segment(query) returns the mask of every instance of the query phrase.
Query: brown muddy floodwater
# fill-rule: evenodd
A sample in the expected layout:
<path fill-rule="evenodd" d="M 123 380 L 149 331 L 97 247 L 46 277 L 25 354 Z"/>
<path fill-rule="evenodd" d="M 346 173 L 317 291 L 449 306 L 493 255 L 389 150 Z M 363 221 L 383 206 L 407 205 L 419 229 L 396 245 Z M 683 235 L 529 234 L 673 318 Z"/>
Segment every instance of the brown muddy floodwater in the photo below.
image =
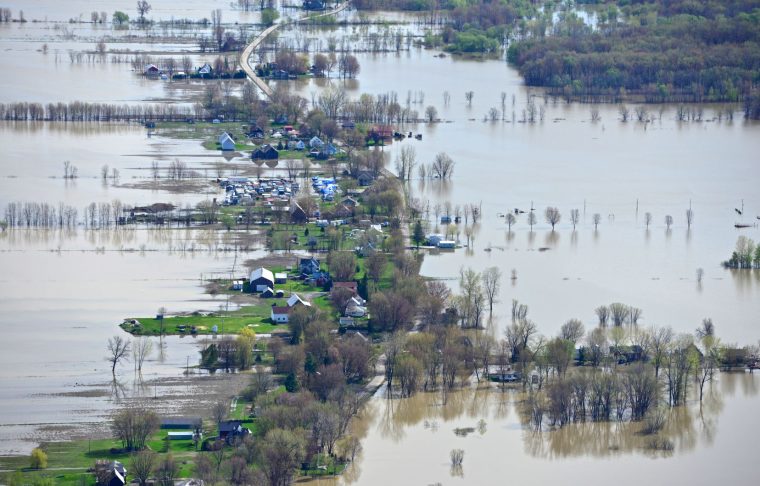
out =
<path fill-rule="evenodd" d="M 498 387 L 470 388 L 449 394 L 445 404 L 440 393 L 421 393 L 410 399 L 392 400 L 382 397 L 373 398 L 353 426 L 353 434 L 362 439 L 363 451 L 341 478 L 315 482 L 319 484 L 357 484 L 366 485 L 407 484 L 478 485 L 501 484 L 554 484 L 562 477 L 566 483 L 597 485 L 613 483 L 623 485 L 658 484 L 758 484 L 758 473 L 754 432 L 760 425 L 756 411 L 759 404 L 760 374 L 720 374 L 701 406 L 694 402 L 669 412 L 667 425 L 659 435 L 673 444 L 673 451 L 653 451 L 647 447 L 651 437 L 641 435 L 639 423 L 584 423 L 536 432 L 525 425 L 520 403 L 524 396 L 518 389 L 502 391 Z M 452 449 L 464 449 L 463 467 L 459 471 L 451 469 L 449 456 Z M 462 434 L 456 434 L 454 429 L 472 429 Z"/>

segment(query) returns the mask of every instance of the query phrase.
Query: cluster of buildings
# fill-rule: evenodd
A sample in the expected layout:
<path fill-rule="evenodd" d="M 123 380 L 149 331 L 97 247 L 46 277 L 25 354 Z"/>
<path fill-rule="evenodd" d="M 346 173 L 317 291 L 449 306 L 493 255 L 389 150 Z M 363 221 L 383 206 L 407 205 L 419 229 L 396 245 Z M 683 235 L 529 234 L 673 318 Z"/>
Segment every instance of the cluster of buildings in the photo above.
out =
<path fill-rule="evenodd" d="M 266 143 L 262 144 L 252 151 L 251 158 L 254 160 L 274 160 L 279 159 L 279 150 L 302 151 L 308 150 L 309 157 L 319 160 L 326 160 L 337 155 L 340 151 L 332 142 L 324 141 L 317 136 L 307 140 L 301 138 L 300 132 L 291 125 L 284 125 L 281 130 L 276 130 L 271 136 L 272 139 L 277 140 L 276 146 L 271 143 Z M 252 139 L 264 139 L 264 134 L 262 129 L 256 127 L 256 131 L 249 132 L 248 136 Z"/>
<path fill-rule="evenodd" d="M 298 183 L 285 179 L 279 178 L 253 180 L 246 177 L 232 177 L 219 179 L 219 184 L 225 191 L 225 195 L 222 205 L 252 204 L 256 200 L 263 200 L 263 205 L 272 206 L 279 204 L 288 204 L 292 198 L 296 196 L 300 188 Z"/>

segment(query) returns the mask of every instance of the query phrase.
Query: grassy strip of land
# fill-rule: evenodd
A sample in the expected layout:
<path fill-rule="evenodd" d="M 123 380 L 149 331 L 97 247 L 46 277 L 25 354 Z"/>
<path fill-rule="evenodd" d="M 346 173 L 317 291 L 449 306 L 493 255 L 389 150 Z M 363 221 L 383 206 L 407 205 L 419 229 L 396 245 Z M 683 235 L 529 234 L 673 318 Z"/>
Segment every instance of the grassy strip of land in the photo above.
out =
<path fill-rule="evenodd" d="M 195 334 L 204 335 L 213 334 L 212 329 L 217 325 L 217 332 L 221 334 L 238 334 L 244 329 L 249 329 L 257 333 L 268 333 L 287 332 L 286 326 L 273 324 L 271 320 L 271 303 L 277 303 L 283 306 L 284 302 L 273 299 L 268 305 L 260 305 L 244 306 L 237 310 L 228 312 L 204 314 L 198 313 L 166 317 L 159 319 L 152 317 L 140 317 L 127 319 L 120 326 L 126 331 L 134 335 L 156 336 L 162 334 L 191 334 L 191 330 L 195 328 Z M 139 322 L 139 326 L 130 322 L 135 321 Z M 185 326 L 185 330 L 181 331 L 181 326 Z"/>

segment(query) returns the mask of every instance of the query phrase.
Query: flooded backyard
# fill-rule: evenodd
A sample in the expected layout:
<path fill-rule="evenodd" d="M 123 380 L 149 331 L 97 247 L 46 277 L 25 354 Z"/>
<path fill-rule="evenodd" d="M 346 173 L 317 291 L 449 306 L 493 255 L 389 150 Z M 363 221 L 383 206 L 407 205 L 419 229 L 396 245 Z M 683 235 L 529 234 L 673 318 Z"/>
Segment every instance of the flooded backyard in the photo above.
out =
<path fill-rule="evenodd" d="M 712 318 L 722 342 L 743 346 L 760 340 L 760 272 L 723 269 L 740 234 L 760 241 L 760 124 L 743 120 L 738 104 L 733 119 L 717 118 L 724 105 L 705 106 L 704 121 L 678 122 L 673 105 L 648 105 L 653 122 L 619 121 L 618 106 L 569 104 L 525 87 L 517 71 L 500 59 L 468 60 L 414 47 L 403 53 L 357 53 L 362 68 L 357 80 L 303 79 L 277 82 L 309 100 L 330 89 L 343 88 L 350 97 L 394 93 L 421 116 L 427 105 L 436 106 L 440 122 L 410 124 L 403 129 L 423 135 L 382 147 L 390 171 L 404 146 L 414 146 L 418 163 L 429 164 L 438 153 L 445 152 L 457 163 L 451 181 L 412 179 L 405 188 L 410 198 L 428 202 L 429 232 L 449 232 L 469 247 L 426 254 L 421 273 L 456 288 L 460 268 L 498 266 L 504 277 L 490 329 L 500 339 L 514 298 L 527 306 L 542 335 L 553 336 L 567 319 L 580 318 L 588 330 L 596 324 L 595 307 L 620 301 L 643 309 L 642 325 L 672 326 L 677 333 L 693 333 L 703 318 Z M 0 234 L 0 454 L 27 454 L 38 440 L 107 434 L 103 421 L 123 399 L 161 397 L 162 410 L 193 410 L 239 384 L 222 376 L 184 376 L 185 366 L 197 364 L 200 346 L 195 338 L 167 337 L 146 363 L 142 383 L 125 367 L 122 385 L 113 387 L 105 346 L 124 317 L 154 314 L 159 306 L 174 312 L 216 309 L 220 301 L 203 294 L 203 280 L 265 252 L 234 253 L 235 238 L 220 231 L 138 229 L 90 231 L 80 228 L 73 232 L 7 229 Z M 668 480 L 697 484 L 721 481 L 752 485 L 760 378 L 755 374 L 720 374 L 701 407 L 694 401 L 671 412 L 666 432 L 676 447 L 669 453 L 649 451 L 635 424 L 572 424 L 560 430 L 530 431 L 521 417 L 519 391 L 472 387 L 452 393 L 444 404 L 439 394 L 421 393 L 410 399 L 371 398 L 354 425 L 353 434 L 362 439 L 363 453 L 339 480 L 319 484 L 492 484 L 496 479 L 544 484 L 561 477 L 590 483 L 653 484 Z M 212 181 L 221 165 L 229 173 L 255 173 L 244 153 L 229 157 L 204 149 L 200 140 L 151 135 L 139 124 L 0 122 L 0 209 L 17 200 L 80 207 L 119 199 L 134 206 L 162 202 L 189 206 L 224 194 Z M 205 82 L 173 83 L 144 79 L 125 64 L 70 64 L 66 50 L 89 49 L 99 36 L 98 26 L 75 26 L 77 39 L 63 41 L 51 22 L 0 26 L 2 65 L 17 73 L 0 81 L 0 103 L 78 101 L 111 103 L 165 102 L 191 106 Z M 115 10 L 112 2 L 55 2 L 41 1 L 5 3 L 32 18 L 62 22 L 89 10 Z M 150 186 L 152 162 L 164 167 L 179 158 L 200 175 L 198 183 L 179 191 Z M 212 8 L 223 8 L 226 22 L 253 22 L 260 14 L 239 11 L 226 1 L 183 3 L 182 17 L 207 17 Z M 470 205 L 482 208 L 479 223 L 448 228 L 437 223 L 434 207 Z M 194 47 L 186 40 L 156 44 L 127 40 L 119 48 L 181 54 Z M 536 208 L 538 223 L 530 227 L 525 212 L 509 230 L 503 214 Z M 171 1 L 154 1 L 153 17 L 166 20 L 177 16 Z M 563 218 L 554 230 L 542 218 L 546 206 L 558 206 Z M 544 112 L 537 123 L 520 122 L 530 99 Z M 451 471 L 448 453 L 455 447 L 466 451 L 462 471 Z M 356 26 L 312 34 L 316 37 L 356 35 Z M 62 179 L 64 160 L 77 166 L 80 178 Z M 100 179 L 103 164 L 119 171 L 119 181 Z M 458 426 L 476 429 L 462 438 L 453 432 Z M 581 212 L 577 228 L 569 221 L 572 208 Z M 214 55 L 193 54 L 194 63 L 206 62 Z M 495 121 L 485 119 L 491 107 L 501 112 Z M 684 214 L 691 208 L 696 218 L 689 228 Z M 52 46 L 47 56 L 37 51 L 45 41 Z M 600 120 L 591 122 L 590 109 L 599 109 Z M 665 215 L 673 216 L 674 224 L 666 228 Z M 184 251 L 191 241 L 199 251 Z"/>

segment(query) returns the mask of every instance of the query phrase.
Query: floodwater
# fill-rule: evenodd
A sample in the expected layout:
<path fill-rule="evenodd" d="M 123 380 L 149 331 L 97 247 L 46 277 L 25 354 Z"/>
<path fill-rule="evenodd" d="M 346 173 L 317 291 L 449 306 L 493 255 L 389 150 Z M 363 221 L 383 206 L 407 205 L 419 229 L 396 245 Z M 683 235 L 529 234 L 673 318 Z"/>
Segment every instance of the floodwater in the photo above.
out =
<path fill-rule="evenodd" d="M 542 99 L 540 91 L 527 89 L 516 71 L 501 60 L 466 60 L 415 48 L 398 54 L 357 54 L 362 68 L 357 80 L 304 79 L 287 85 L 309 100 L 328 87 L 344 87 L 351 96 L 396 92 L 400 102 L 423 114 L 427 105 L 435 105 L 442 122 L 404 127 L 424 136 L 422 141 L 408 140 L 385 147 L 390 169 L 402 146 L 414 146 L 419 163 L 430 163 L 438 152 L 446 152 L 457 162 L 451 181 L 410 181 L 410 196 L 430 202 L 431 233 L 436 205 L 482 205 L 482 219 L 473 228 L 470 248 L 427 256 L 421 272 L 455 286 L 459 268 L 498 266 L 504 275 L 494 318 L 497 334 L 504 325 L 512 298 L 530 306 L 529 317 L 549 336 L 568 318 L 581 318 L 589 329 L 594 323 L 593 308 L 616 301 L 643 308 L 642 324 L 672 325 L 678 332 L 693 332 L 703 317 L 711 317 L 723 342 L 750 344 L 760 339 L 760 272 L 739 272 L 722 269 L 740 233 L 760 241 L 757 226 L 737 231 L 733 223 L 757 224 L 760 207 L 759 124 L 743 121 L 737 105 L 734 121 L 714 119 L 721 106 L 706 106 L 703 122 L 678 123 L 673 106 L 648 106 L 653 123 L 619 122 L 616 106 L 598 105 L 601 121 L 590 122 L 590 106 Z M 201 275 L 230 271 L 236 256 L 213 250 L 228 243 L 205 234 L 199 253 L 176 250 L 199 235 L 178 230 L 169 236 L 147 230 L 86 232 L 79 228 L 76 233 L 8 231 L 0 237 L 0 357 L 0 453 L 27 452 L 38 438 L 63 438 L 59 424 L 81 422 L 73 436 L 95 430 L 122 397 L 112 394 L 104 347 L 124 316 L 151 315 L 160 305 L 177 312 L 216 308 L 219 303 L 201 296 Z M 535 435 L 523 428 L 512 391 L 466 390 L 452 394 L 444 407 L 438 395 L 422 394 L 410 400 L 372 399 L 354 432 L 363 438 L 364 454 L 341 481 L 360 484 L 494 483 L 495 478 L 519 478 L 542 484 L 562 476 L 632 484 L 642 478 L 654 483 L 675 469 L 689 482 L 730 479 L 737 484 L 752 484 L 752 431 L 757 428 L 757 376 L 721 375 L 701 414 L 694 404 L 675 413 L 669 433 L 676 447 L 671 456 L 651 452 L 629 426 L 585 424 Z M 176 157 L 210 178 L 222 156 L 203 150 L 198 141 L 149 137 L 143 127 L 120 124 L 18 124 L 0 122 L 0 207 L 11 201 L 63 202 L 77 206 L 120 199 L 126 204 L 195 203 L 219 193 L 212 185 L 181 194 L 146 188 L 153 159 L 165 167 Z M 128 64 L 69 63 L 67 51 L 90 49 L 103 29 L 71 23 L 74 39 L 47 23 L 0 26 L 3 65 L 15 74 L 0 79 L 0 101 L 58 102 L 72 100 L 129 103 L 164 100 L 188 104 L 204 83 L 168 83 L 140 78 Z M 127 396 L 192 396 L 214 387 L 182 376 L 184 365 L 197 359 L 198 344 L 191 338 L 168 338 L 163 358 L 153 356 L 142 373 L 153 388 L 133 385 L 131 368 L 120 370 Z M 64 22 L 80 13 L 121 8 L 111 2 L 49 2 L 6 2 L 14 12 L 23 7 L 26 17 Z M 152 1 L 154 19 L 208 16 L 211 8 L 223 8 L 225 23 L 252 17 L 219 0 L 186 2 L 179 16 L 170 1 Z M 155 44 L 112 31 L 112 48 L 157 51 L 175 56 L 194 47 L 187 39 Z M 523 213 L 510 233 L 501 214 L 518 207 L 527 212 L 534 205 L 539 223 L 531 230 Z M 520 123 L 529 95 L 545 111 L 543 121 Z M 462 476 L 451 476 L 448 452 L 455 447 L 466 450 Z M 543 209 L 557 205 L 564 217 L 554 231 L 542 220 Z M 104 163 L 120 171 L 120 183 L 103 184 L 98 175 Z M 64 159 L 79 167 L 80 178 L 74 182 L 61 179 Z M 462 439 L 451 432 L 456 427 L 475 427 L 481 418 L 487 427 Z M 501 93 L 505 92 L 504 116 L 493 122 L 482 120 L 492 107 L 502 111 Z M 352 26 L 326 35 L 354 36 L 362 30 Z M 686 228 L 685 211 L 691 206 L 696 216 L 691 229 Z M 574 231 L 568 217 L 574 207 L 582 213 Z M 667 213 L 676 221 L 669 231 L 663 222 Z M 216 56 L 192 54 L 196 64 Z M 37 51 L 46 41 L 51 49 L 47 56 Z M 697 267 L 706 271 L 701 284 L 696 281 Z M 602 216 L 597 231 L 592 223 L 595 212 Z M 466 244 L 464 224 L 455 233 Z M 648 230 L 644 223 L 647 211 L 654 217 Z M 474 93 L 471 106 L 464 101 L 467 90 Z M 159 384 L 171 379 L 175 389 Z M 283 39 L 298 33 L 284 30 Z"/>
<path fill-rule="evenodd" d="M 317 483 L 377 485 L 386 484 L 492 484 L 503 482 L 533 484 L 549 484 L 561 478 L 586 484 L 607 484 L 613 477 L 615 483 L 623 485 L 658 484 L 675 475 L 682 484 L 706 484 L 721 482 L 742 485 L 756 484 L 757 477 L 751 433 L 760 423 L 754 411 L 759 403 L 760 375 L 742 374 L 720 374 L 706 395 L 702 407 L 693 401 L 687 406 L 669 412 L 667 425 L 659 435 L 673 444 L 673 451 L 654 451 L 648 447 L 650 437 L 641 435 L 639 423 L 582 423 L 536 432 L 526 425 L 521 413 L 522 393 L 516 389 L 503 391 L 497 387 L 469 388 L 449 394 L 445 403 L 440 393 L 421 393 L 409 399 L 392 400 L 382 397 L 373 398 L 353 426 L 353 434 L 362 439 L 363 451 L 341 478 Z M 449 456 L 452 449 L 463 449 L 464 458 L 461 470 L 451 468 Z M 467 435 L 456 434 L 455 429 L 473 428 Z"/>

